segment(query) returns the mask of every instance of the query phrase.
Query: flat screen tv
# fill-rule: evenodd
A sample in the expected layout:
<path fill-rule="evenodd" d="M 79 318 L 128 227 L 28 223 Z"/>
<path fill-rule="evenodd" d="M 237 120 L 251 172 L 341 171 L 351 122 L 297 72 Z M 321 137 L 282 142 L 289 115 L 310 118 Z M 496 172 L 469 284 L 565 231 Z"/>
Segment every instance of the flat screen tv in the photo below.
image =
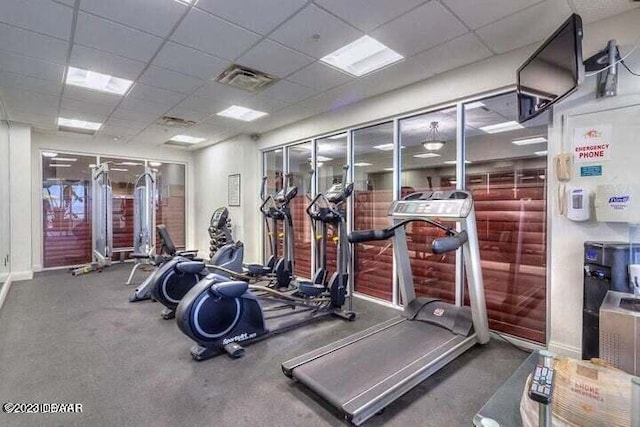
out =
<path fill-rule="evenodd" d="M 554 104 L 574 91 L 582 81 L 584 77 L 584 67 L 582 55 L 582 21 L 579 15 L 575 14 L 565 21 L 517 71 L 517 88 L 519 121 L 523 122 L 537 116 L 547 110 Z"/>

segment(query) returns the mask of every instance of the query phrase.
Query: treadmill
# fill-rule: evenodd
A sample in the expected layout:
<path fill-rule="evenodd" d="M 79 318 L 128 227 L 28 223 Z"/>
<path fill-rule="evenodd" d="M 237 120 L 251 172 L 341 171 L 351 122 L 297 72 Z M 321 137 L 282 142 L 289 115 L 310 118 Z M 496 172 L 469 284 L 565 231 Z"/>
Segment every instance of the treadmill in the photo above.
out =
<path fill-rule="evenodd" d="M 351 424 L 360 425 L 477 343 L 484 344 L 490 340 L 481 268 L 475 215 L 471 193 L 462 191 L 414 193 L 392 204 L 388 212 L 392 223 L 387 229 L 355 231 L 349 235 L 349 242 L 356 243 L 393 238 L 393 247 L 398 273 L 399 285 L 404 308 L 401 316 L 386 321 L 356 334 L 283 363 L 282 368 L 285 375 L 302 383 L 338 409 Z M 432 298 L 416 297 L 409 256 L 405 227 L 412 222 L 425 222 L 446 232 L 446 237 L 436 239 L 431 243 L 433 253 L 442 253 L 463 248 L 463 257 L 468 285 L 470 307 L 463 305 L 463 280 L 456 280 L 456 304 L 451 304 Z M 444 225 L 440 220 L 459 222 L 459 230 Z"/>

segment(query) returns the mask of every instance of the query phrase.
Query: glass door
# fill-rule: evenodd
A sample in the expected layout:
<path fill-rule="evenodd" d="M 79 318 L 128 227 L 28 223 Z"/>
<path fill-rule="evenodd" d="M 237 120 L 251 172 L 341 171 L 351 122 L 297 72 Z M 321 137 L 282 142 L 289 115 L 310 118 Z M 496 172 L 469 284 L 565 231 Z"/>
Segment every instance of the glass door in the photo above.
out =
<path fill-rule="evenodd" d="M 310 175 L 311 165 L 312 144 L 311 141 L 287 147 L 288 173 L 292 174 L 293 179 L 293 183 L 298 189 L 297 195 L 291 203 L 292 216 L 294 227 L 294 275 L 311 279 L 312 273 L 312 251 L 311 220 L 305 211 L 312 196 L 312 181 L 313 177 Z"/>
<path fill-rule="evenodd" d="M 343 133 L 328 137 L 316 140 L 317 147 L 316 156 L 316 161 L 317 189 L 318 193 L 326 192 L 332 185 L 342 183 L 343 169 L 344 165 L 347 164 L 347 134 Z M 328 226 L 327 250 L 326 257 L 328 278 L 336 269 L 337 239 L 337 231 Z M 348 210 L 344 215 L 348 218 Z"/>
<path fill-rule="evenodd" d="M 389 224 L 388 210 L 394 198 L 393 189 L 393 154 L 394 150 L 393 137 L 393 121 L 382 124 L 352 131 L 354 157 L 353 162 L 354 190 L 353 199 L 354 215 L 353 230 L 386 228 Z M 392 240 L 357 244 L 353 246 L 354 284 L 357 292 L 388 301 L 393 301 L 393 257 Z"/>
<path fill-rule="evenodd" d="M 91 175 L 90 165 L 96 165 L 96 158 L 92 156 L 85 156 L 51 152 L 42 152 L 42 178 L 43 264 L 45 268 L 83 264 L 92 262 Z"/>
<path fill-rule="evenodd" d="M 456 141 L 457 115 L 455 107 L 450 109 L 424 114 L 400 120 L 401 166 L 401 198 L 413 192 L 424 191 L 451 190 L 456 188 Z M 456 264 L 456 252 L 435 255 L 428 249 L 433 238 L 445 236 L 442 231 L 425 223 L 414 222 L 407 227 L 407 240 L 417 296 L 438 298 L 451 303 L 455 302 Z M 455 223 L 447 224 L 455 228 Z"/>
<path fill-rule="evenodd" d="M 284 182 L 284 158 L 282 149 L 277 149 L 268 151 L 263 154 L 263 171 L 266 181 L 264 190 L 265 192 L 264 197 L 275 194 L 283 188 Z M 264 227 L 264 262 L 266 262 L 272 254 L 271 243 L 273 238 L 276 244 L 277 253 L 282 256 L 283 241 L 282 224 L 278 222 L 275 231 L 270 220 L 269 220 Z M 264 217 L 261 218 L 264 222 Z"/>
<path fill-rule="evenodd" d="M 547 231 L 546 227 L 547 127 L 545 118 L 532 119 L 525 128 L 517 123 L 517 99 L 515 93 L 509 93 L 465 105 L 466 163 L 466 187 L 474 196 L 483 273 L 490 327 L 495 330 L 542 343 L 546 342 L 546 283 Z"/>

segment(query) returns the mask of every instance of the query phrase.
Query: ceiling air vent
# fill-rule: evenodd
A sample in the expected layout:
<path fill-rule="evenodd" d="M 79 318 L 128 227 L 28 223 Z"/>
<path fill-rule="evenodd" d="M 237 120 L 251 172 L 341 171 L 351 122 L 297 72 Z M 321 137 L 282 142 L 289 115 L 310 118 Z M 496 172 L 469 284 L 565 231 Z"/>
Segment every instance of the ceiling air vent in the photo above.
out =
<path fill-rule="evenodd" d="M 174 128 L 187 128 L 192 126 L 196 124 L 196 121 L 187 120 L 179 118 L 167 116 L 164 116 L 159 119 L 156 122 L 157 125 Z"/>
<path fill-rule="evenodd" d="M 262 89 L 268 85 L 278 80 L 278 78 L 265 73 L 235 64 L 232 64 L 218 76 L 215 80 L 220 83 L 226 84 L 231 86 L 237 88 L 251 92 L 256 92 Z"/>

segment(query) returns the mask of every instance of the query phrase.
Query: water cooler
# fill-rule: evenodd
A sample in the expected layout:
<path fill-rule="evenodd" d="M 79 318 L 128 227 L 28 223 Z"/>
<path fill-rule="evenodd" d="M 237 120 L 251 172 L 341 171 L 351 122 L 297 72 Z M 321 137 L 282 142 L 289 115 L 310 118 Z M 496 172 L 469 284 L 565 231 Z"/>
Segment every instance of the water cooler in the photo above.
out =
<path fill-rule="evenodd" d="M 630 245 L 626 242 L 596 242 L 590 241 L 584 243 L 584 283 L 583 306 L 582 355 L 583 360 L 599 357 L 599 311 L 607 293 L 610 290 L 621 292 L 632 292 L 629 284 L 627 268 L 629 263 Z"/>

